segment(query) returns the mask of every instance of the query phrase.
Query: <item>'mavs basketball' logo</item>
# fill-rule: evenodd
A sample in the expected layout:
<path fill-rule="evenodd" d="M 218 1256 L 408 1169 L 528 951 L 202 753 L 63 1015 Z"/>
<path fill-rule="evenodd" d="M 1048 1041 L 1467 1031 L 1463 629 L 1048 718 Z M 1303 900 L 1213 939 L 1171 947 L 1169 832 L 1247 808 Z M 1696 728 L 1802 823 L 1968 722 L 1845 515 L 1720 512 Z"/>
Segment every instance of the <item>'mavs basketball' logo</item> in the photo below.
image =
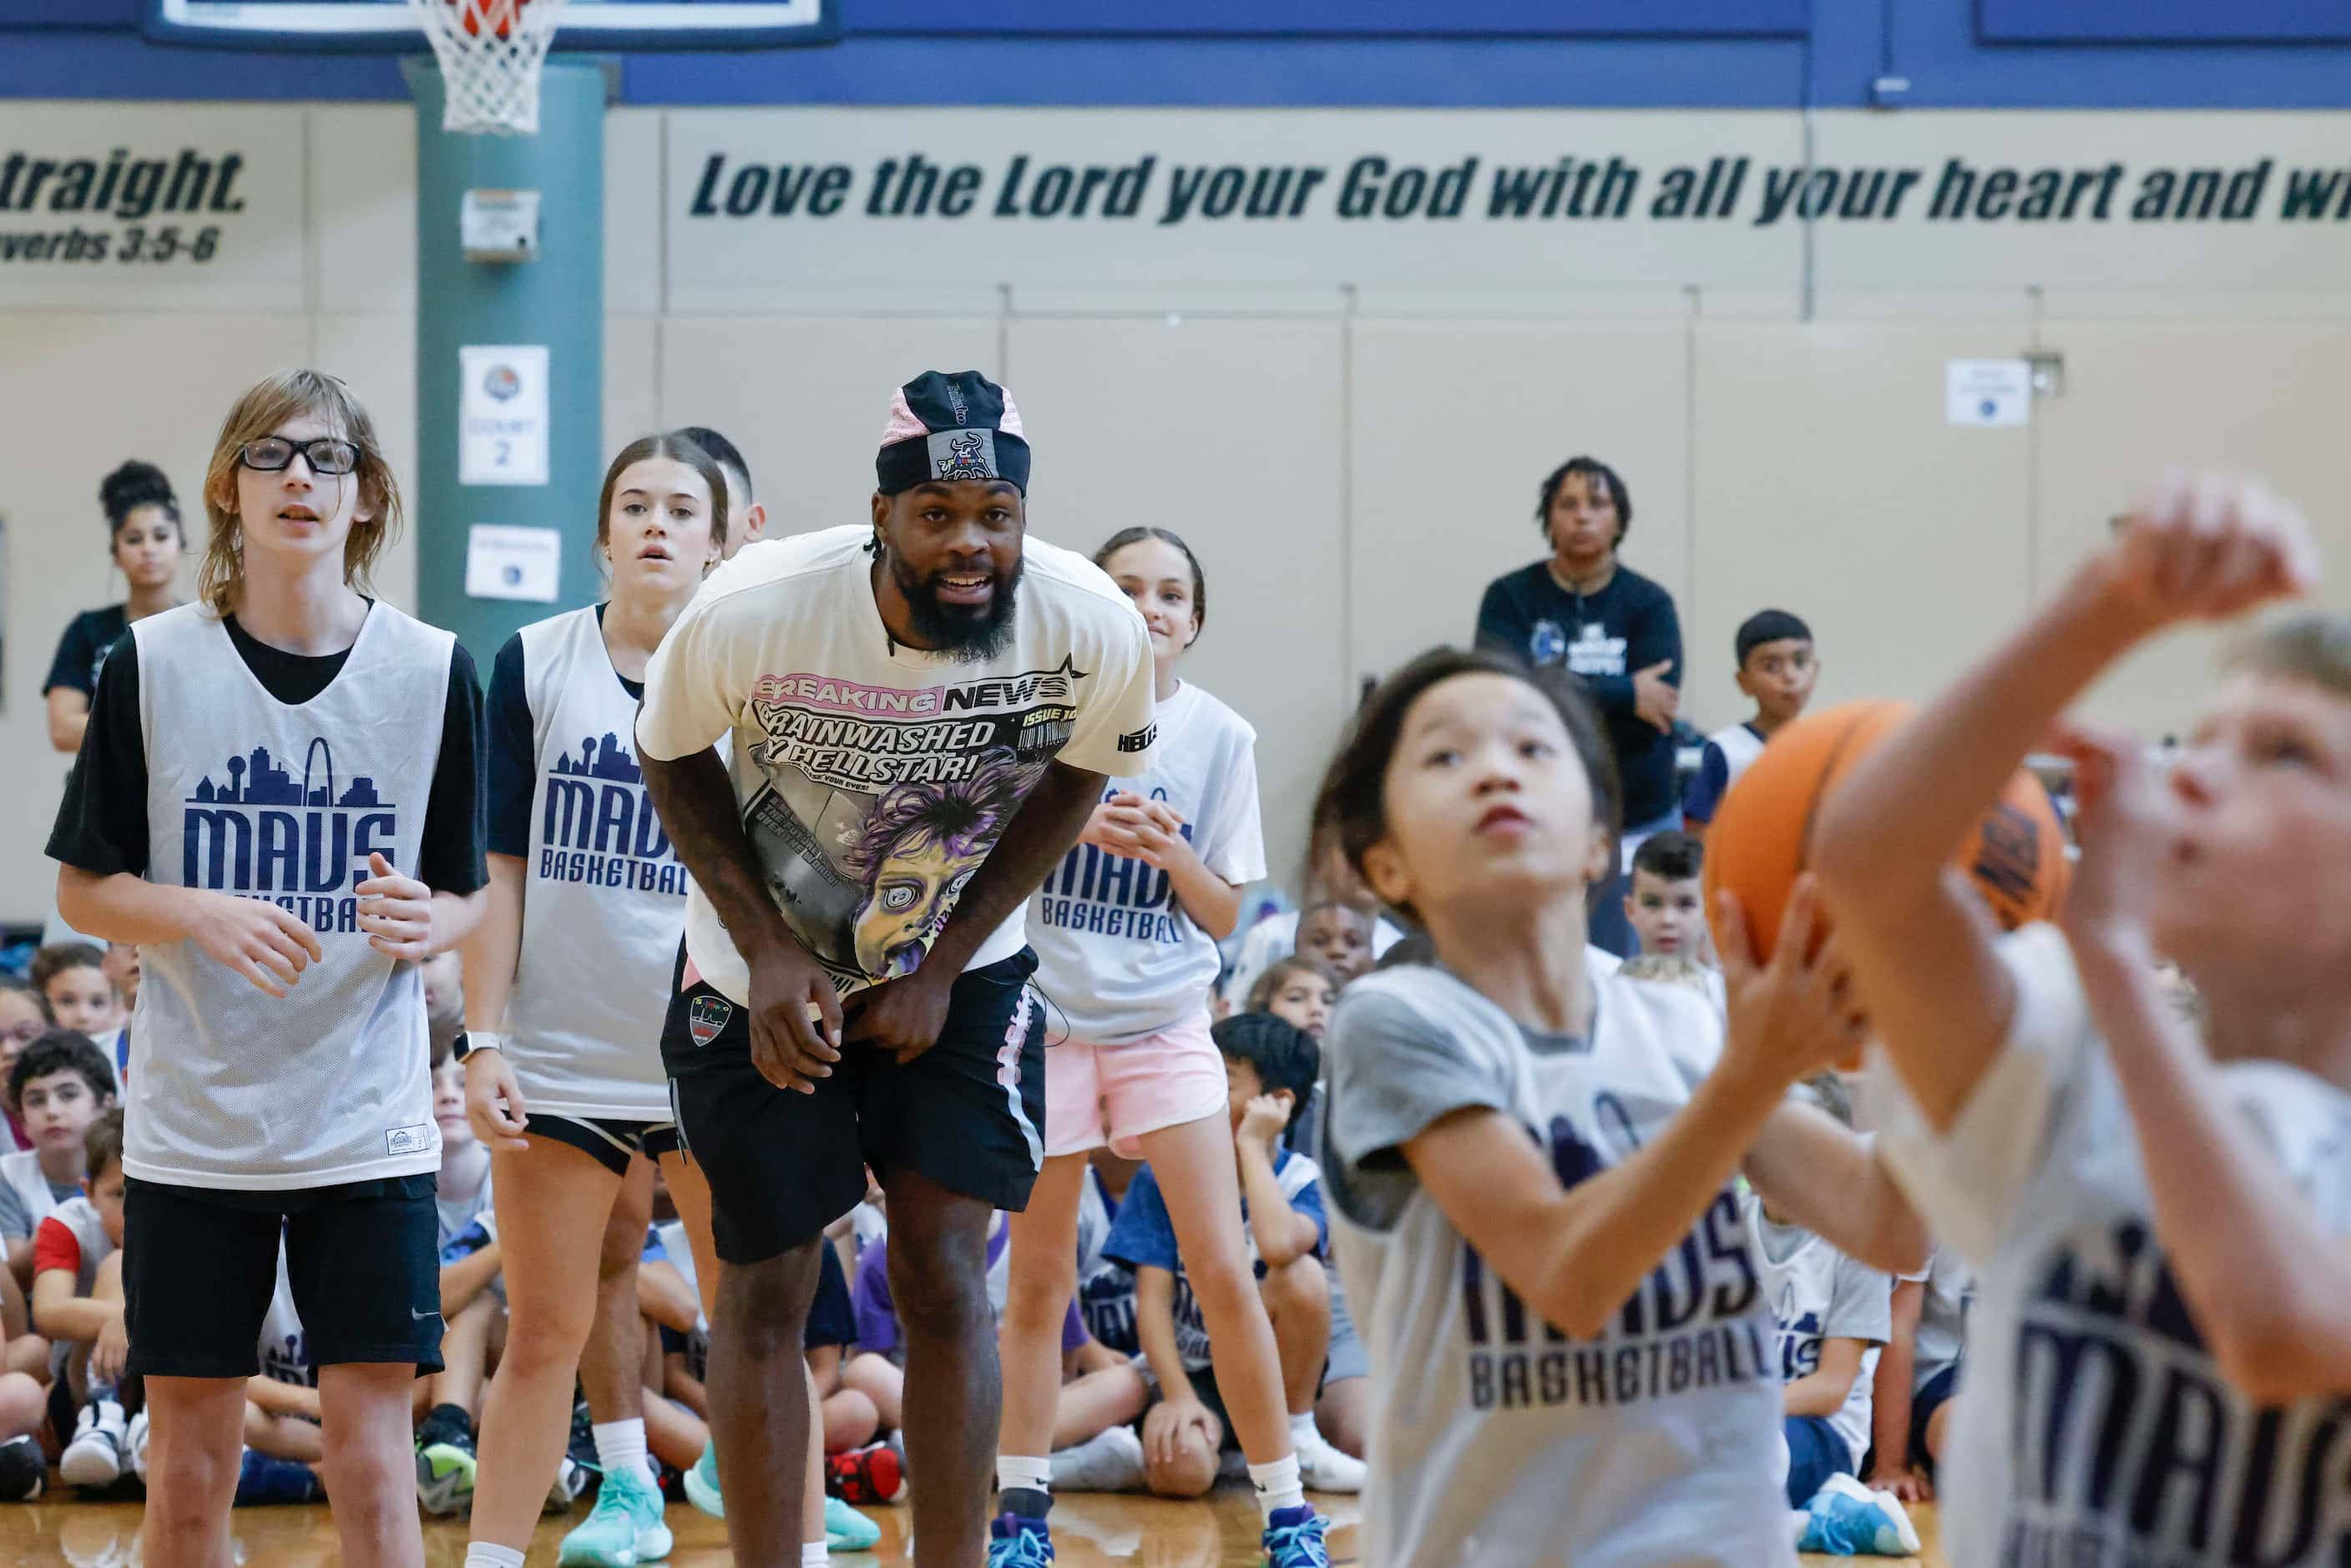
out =
<path fill-rule="evenodd" d="M 1823 1336 L 1823 1322 L 1820 1312 L 1797 1311 L 1796 1289 L 1792 1281 L 1784 1286 L 1773 1311 L 1779 1332 L 1782 1360 L 1781 1375 L 1783 1382 L 1792 1382 L 1819 1372 Z"/>
<path fill-rule="evenodd" d="M 684 895 L 688 881 L 643 788 L 642 771 L 626 744 L 611 732 L 581 740 L 577 759 L 567 750 L 547 774 L 541 806 L 539 873 L 541 879 Z"/>
<path fill-rule="evenodd" d="M 1762 1287 L 1746 1248 L 1739 1203 L 1726 1187 L 1690 1231 L 1624 1304 L 1609 1325 L 1592 1340 L 1575 1340 L 1534 1312 L 1465 1242 L 1461 1281 L 1472 1404 L 1479 1410 L 1560 1406 L 1614 1407 L 1729 1385 L 1781 1381 L 1754 1311 Z M 1546 1145 L 1561 1182 L 1570 1188 L 1602 1171 L 1608 1163 L 1564 1117 L 1555 1117 L 1537 1143 Z M 1595 1121 L 1617 1120 L 1630 1134 L 1630 1121 L 1612 1093 L 1595 1097 Z"/>
<path fill-rule="evenodd" d="M 323 737 L 308 747 L 298 784 L 266 746 L 226 758 L 225 785 L 205 775 L 183 807 L 183 869 L 187 885 L 265 899 L 290 911 L 322 934 L 358 933 L 356 885 L 369 879 L 370 854 L 381 852 L 396 863 L 397 807 L 379 798 L 371 776 L 356 775 L 338 792 L 331 750 Z"/>
<path fill-rule="evenodd" d="M 1046 925 L 1143 943 L 1179 944 L 1185 940 L 1190 922 L 1173 900 L 1170 874 L 1137 858 L 1108 852 L 1092 844 L 1074 844 L 1059 868 L 1045 882 L 1037 911 Z M 1193 825 L 1186 821 L 1179 831 L 1187 844 L 1194 840 Z M 1164 801 L 1168 797 L 1165 789 L 1155 788 L 1151 798 Z M 1123 791 L 1114 786 L 1104 789 L 1105 801 Z"/>
<path fill-rule="evenodd" d="M 2222 1563 L 2252 1568 L 2297 1568 L 2351 1563 L 2351 1402 L 2311 1396 L 2290 1406 L 2258 1406 L 2222 1379 L 2151 1229 L 2137 1219 L 2083 1225 L 2053 1249 L 2032 1288 L 2017 1333 L 2010 1443 L 2016 1472 L 1998 1540 L 2001 1568 L 2088 1563 L 2193 1568 Z"/>

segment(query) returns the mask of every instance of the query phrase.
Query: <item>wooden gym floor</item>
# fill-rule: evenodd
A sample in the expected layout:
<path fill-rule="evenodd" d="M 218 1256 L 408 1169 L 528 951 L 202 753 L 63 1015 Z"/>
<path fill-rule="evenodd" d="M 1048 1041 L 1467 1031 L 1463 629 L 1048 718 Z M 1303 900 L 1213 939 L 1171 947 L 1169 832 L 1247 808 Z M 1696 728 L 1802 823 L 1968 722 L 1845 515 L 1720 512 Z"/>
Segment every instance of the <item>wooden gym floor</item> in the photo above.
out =
<path fill-rule="evenodd" d="M 1071 1568 L 1123 1564 L 1137 1568 L 1224 1568 L 1259 1564 L 1257 1512 L 1246 1492 L 1228 1489 L 1207 1501 L 1183 1503 L 1128 1496 L 1073 1495 L 1057 1501 L 1054 1515 L 1058 1562 Z M 0 1506 L 0 1564 L 71 1564 L 75 1568 L 130 1568 L 141 1511 L 138 1504 L 99 1504 L 68 1501 Z M 337 1561 L 336 1536 L 326 1507 L 240 1509 L 234 1518 L 243 1568 L 325 1568 Z M 730 1562 L 722 1524 L 678 1503 L 667 1514 L 677 1542 L 670 1562 L 676 1568 L 716 1568 Z M 906 1510 L 897 1507 L 872 1511 L 885 1531 L 874 1553 L 835 1557 L 846 1568 L 911 1563 L 905 1552 Z M 429 1568 L 461 1568 L 467 1538 L 463 1521 L 428 1520 L 424 1532 Z M 1317 1498 L 1317 1503 L 1338 1522 L 1331 1536 L 1334 1565 L 1356 1562 L 1358 1508 L 1352 1499 Z M 531 1563 L 552 1564 L 559 1538 L 586 1511 L 544 1521 L 532 1545 Z M 1928 1544 L 1925 1568 L 1947 1568 L 1937 1548 L 1932 1506 L 1912 1511 Z M 1836 1558 L 1806 1558 L 1808 1563 L 1833 1563 Z"/>

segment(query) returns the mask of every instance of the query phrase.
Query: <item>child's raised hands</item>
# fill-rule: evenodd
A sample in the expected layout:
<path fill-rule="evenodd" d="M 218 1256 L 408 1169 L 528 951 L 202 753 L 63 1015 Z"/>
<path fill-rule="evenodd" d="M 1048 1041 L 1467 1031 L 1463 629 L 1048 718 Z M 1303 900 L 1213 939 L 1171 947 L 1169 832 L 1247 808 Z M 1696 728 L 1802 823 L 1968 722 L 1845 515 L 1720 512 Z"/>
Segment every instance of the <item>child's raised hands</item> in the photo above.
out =
<path fill-rule="evenodd" d="M 2074 721 L 2062 727 L 2052 738 L 2053 747 L 2074 764 L 2075 830 L 2083 852 L 2067 886 L 2061 924 L 2071 941 L 2111 938 L 2143 929 L 2153 904 L 2155 881 L 2165 847 L 2165 794 L 2141 741 L 2126 732 Z"/>
<path fill-rule="evenodd" d="M 2117 541 L 2095 566 L 2102 596 L 2149 632 L 2179 622 L 2225 620 L 2273 601 L 2303 596 L 2315 587 L 2319 573 L 2319 554 L 2301 510 L 2253 478 L 2220 473 L 2168 470 L 2122 522 Z"/>

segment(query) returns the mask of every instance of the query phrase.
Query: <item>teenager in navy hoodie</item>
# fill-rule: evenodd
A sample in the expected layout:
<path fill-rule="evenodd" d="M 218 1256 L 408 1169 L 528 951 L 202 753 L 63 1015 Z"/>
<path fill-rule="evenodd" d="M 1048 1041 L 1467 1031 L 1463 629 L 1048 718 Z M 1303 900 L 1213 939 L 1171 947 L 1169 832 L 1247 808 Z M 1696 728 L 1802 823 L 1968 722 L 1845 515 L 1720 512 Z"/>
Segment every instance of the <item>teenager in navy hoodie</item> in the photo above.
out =
<path fill-rule="evenodd" d="M 1681 635 L 1674 600 L 1662 585 L 1621 565 L 1617 555 L 1633 517 L 1633 503 L 1621 477 L 1604 461 L 1579 455 L 1558 467 L 1544 480 L 1535 517 L 1552 555 L 1494 580 L 1483 597 L 1477 623 L 1477 644 L 1515 654 L 1536 665 L 1562 664 L 1580 679 L 1604 716 L 1623 786 L 1623 831 L 1616 876 L 1598 889 L 1590 929 L 1593 943 L 1624 957 L 1638 948 L 1622 912 L 1621 880 L 1639 842 L 1657 831 L 1681 828 L 1673 731 L 1683 670 Z"/>

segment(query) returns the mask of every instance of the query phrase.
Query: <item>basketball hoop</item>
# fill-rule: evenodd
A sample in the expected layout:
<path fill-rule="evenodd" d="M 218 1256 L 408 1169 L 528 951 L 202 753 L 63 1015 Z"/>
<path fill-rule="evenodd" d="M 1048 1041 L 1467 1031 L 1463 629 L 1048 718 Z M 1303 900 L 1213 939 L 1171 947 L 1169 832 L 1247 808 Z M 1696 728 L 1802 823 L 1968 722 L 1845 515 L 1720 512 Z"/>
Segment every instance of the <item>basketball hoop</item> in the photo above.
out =
<path fill-rule="evenodd" d="M 444 82 L 444 128 L 450 132 L 537 133 L 541 69 L 563 8 L 563 0 L 409 0 L 438 60 Z"/>

